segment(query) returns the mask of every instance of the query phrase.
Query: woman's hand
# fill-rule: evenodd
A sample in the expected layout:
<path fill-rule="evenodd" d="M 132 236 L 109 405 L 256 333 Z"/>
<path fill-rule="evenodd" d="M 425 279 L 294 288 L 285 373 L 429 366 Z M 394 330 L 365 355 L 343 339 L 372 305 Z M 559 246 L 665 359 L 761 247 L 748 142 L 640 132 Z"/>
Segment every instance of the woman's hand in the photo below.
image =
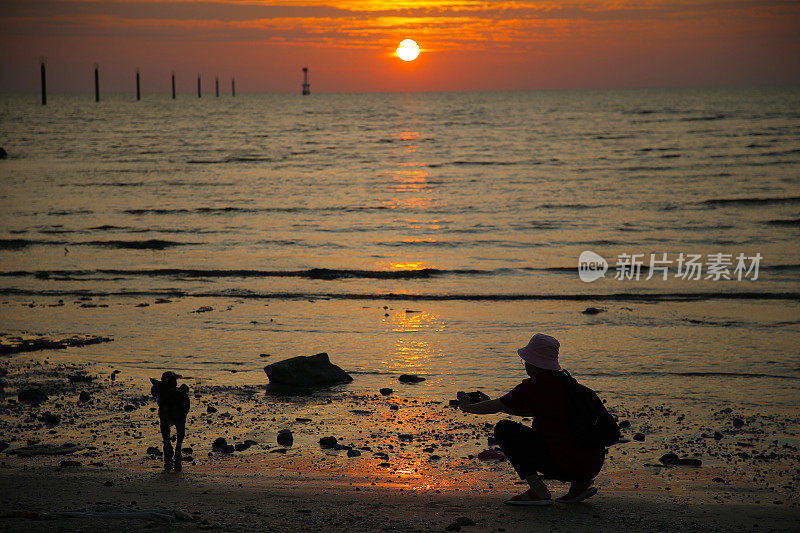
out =
<path fill-rule="evenodd" d="M 493 400 L 479 392 L 479 394 L 485 398 L 475 402 L 470 402 L 470 394 L 462 391 L 457 392 L 458 407 L 464 412 L 474 414 L 493 414 L 501 412 L 514 415 L 515 414 L 498 399 Z"/>

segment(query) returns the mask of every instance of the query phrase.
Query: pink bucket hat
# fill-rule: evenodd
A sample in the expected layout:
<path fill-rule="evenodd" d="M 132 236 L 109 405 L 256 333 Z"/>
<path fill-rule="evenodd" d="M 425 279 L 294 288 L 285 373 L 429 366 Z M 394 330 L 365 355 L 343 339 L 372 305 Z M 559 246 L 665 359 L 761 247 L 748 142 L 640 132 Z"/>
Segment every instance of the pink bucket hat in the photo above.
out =
<path fill-rule="evenodd" d="M 557 339 L 551 336 L 543 334 L 535 334 L 527 345 L 517 351 L 520 357 L 528 363 L 539 368 L 550 370 L 561 370 L 558 359 L 560 344 Z"/>

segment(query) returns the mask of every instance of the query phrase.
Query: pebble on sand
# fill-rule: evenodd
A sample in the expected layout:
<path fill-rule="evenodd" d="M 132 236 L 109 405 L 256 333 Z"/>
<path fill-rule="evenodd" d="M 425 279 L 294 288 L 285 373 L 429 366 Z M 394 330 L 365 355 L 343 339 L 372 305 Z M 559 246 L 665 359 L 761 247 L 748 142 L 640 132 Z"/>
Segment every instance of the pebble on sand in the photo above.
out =
<path fill-rule="evenodd" d="M 674 465 L 678 464 L 679 458 L 675 453 L 670 452 L 663 455 L 659 459 L 660 462 L 665 465 Z"/>
<path fill-rule="evenodd" d="M 48 395 L 41 388 L 33 387 L 23 388 L 18 391 L 18 401 L 21 403 L 27 403 L 35 406 L 47 401 Z"/>
<path fill-rule="evenodd" d="M 212 445 L 212 450 L 223 453 L 230 454 L 234 452 L 234 446 L 227 444 L 226 438 L 220 437 L 215 439 Z"/>
<path fill-rule="evenodd" d="M 61 420 L 61 416 L 55 415 L 49 411 L 48 411 L 39 416 L 39 420 L 43 422 L 47 425 L 52 427 L 59 424 Z"/>
<path fill-rule="evenodd" d="M 474 526 L 475 522 L 471 519 L 467 517 L 457 517 L 452 523 L 445 527 L 445 531 L 460 531 L 461 528 L 467 526 Z"/>
<path fill-rule="evenodd" d="M 319 444 L 324 448 L 332 448 L 336 446 L 337 444 L 337 440 L 336 438 L 332 436 L 327 436 L 329 437 L 323 437 L 319 439 Z"/>
<path fill-rule="evenodd" d="M 292 446 L 293 442 L 293 435 L 290 429 L 283 429 L 278 432 L 277 437 L 277 444 L 284 446 Z"/>

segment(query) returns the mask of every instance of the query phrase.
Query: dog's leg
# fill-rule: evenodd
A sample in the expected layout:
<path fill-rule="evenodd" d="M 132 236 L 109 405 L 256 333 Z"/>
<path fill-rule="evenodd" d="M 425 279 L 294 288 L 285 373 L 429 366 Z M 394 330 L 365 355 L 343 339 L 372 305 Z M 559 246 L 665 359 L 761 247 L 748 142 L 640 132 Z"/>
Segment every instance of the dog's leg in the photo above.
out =
<path fill-rule="evenodd" d="M 175 471 L 177 472 L 181 471 L 182 467 L 182 450 L 183 442 L 185 434 L 185 425 L 186 421 L 185 418 L 176 422 L 176 435 L 175 458 Z"/>
<path fill-rule="evenodd" d="M 170 440 L 170 427 L 165 418 L 162 418 L 160 426 L 163 440 L 164 466 L 164 470 L 169 470 L 172 468 L 173 450 Z"/>

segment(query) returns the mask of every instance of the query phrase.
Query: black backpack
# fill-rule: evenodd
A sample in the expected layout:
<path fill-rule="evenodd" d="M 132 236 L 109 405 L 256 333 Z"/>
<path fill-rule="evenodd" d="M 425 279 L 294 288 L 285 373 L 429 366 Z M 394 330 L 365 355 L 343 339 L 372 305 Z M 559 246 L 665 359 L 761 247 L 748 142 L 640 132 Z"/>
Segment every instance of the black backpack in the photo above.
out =
<path fill-rule="evenodd" d="M 559 375 L 565 389 L 567 424 L 572 435 L 578 443 L 588 447 L 605 447 L 615 444 L 622 437 L 619 428 L 613 416 L 608 412 L 603 403 L 593 390 L 577 382 L 567 371 L 563 370 Z"/>

